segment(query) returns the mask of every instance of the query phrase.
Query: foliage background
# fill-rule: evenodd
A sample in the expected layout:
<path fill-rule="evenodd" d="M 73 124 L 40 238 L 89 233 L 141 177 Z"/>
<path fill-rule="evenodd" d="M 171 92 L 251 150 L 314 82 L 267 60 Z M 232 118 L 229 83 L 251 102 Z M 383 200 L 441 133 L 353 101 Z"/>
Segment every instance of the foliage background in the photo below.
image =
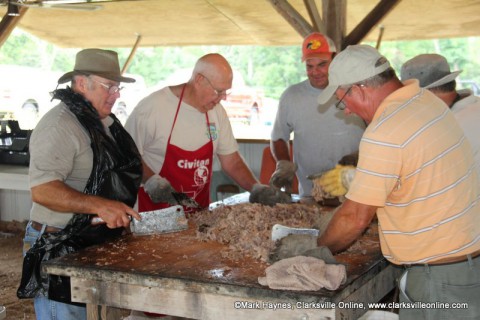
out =
<path fill-rule="evenodd" d="M 127 72 L 143 76 L 147 85 L 152 86 L 163 80 L 177 69 L 182 68 L 191 68 L 199 57 L 208 52 L 218 52 L 224 55 L 230 62 L 233 68 L 239 70 L 243 75 L 248 86 L 262 88 L 266 95 L 277 100 L 285 88 L 306 78 L 304 66 L 300 60 L 300 48 L 296 46 L 274 47 L 248 46 L 186 46 L 184 47 L 140 47 L 137 52 Z M 421 53 L 438 53 L 444 55 L 449 62 L 452 70 L 463 70 L 459 77 L 463 80 L 472 80 L 480 84 L 480 37 L 441 39 L 414 41 L 407 41 L 385 42 L 381 44 L 380 51 L 387 57 L 398 73 L 403 62 Z M 48 70 L 66 72 L 72 70 L 76 52 L 81 49 L 63 49 L 43 41 L 20 30 L 16 29 L 0 49 L 0 64 L 9 64 L 24 65 Z M 122 65 L 130 53 L 130 48 L 116 48 Z"/>

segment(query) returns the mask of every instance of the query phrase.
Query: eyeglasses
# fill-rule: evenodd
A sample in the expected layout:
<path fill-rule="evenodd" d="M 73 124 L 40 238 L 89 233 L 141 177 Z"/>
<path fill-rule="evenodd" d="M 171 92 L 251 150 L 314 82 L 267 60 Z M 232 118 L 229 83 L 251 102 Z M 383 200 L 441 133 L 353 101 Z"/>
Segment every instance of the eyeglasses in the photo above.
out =
<path fill-rule="evenodd" d="M 342 97 L 335 105 L 336 109 L 340 110 L 344 110 L 346 109 L 346 105 L 343 102 L 343 100 L 348 93 L 349 93 L 353 86 L 352 86 L 347 89 Z"/>
<path fill-rule="evenodd" d="M 202 74 L 199 74 L 204 78 L 206 79 L 208 83 L 214 91 L 215 93 L 218 97 L 225 96 L 225 97 L 229 95 L 231 93 L 231 89 L 223 90 L 219 90 L 215 88 L 207 77 Z"/>
<path fill-rule="evenodd" d="M 111 95 L 115 94 L 119 92 L 124 88 L 117 85 L 108 85 L 104 83 L 94 79 L 95 78 L 90 78 L 90 79 L 99 84 L 103 87 L 108 91 L 109 95 Z"/>

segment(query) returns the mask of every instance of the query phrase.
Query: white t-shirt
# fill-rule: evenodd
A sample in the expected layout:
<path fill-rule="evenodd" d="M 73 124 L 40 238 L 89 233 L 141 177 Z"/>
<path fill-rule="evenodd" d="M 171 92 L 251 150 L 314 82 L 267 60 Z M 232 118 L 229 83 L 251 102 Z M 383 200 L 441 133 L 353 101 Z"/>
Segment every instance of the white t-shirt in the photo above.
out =
<path fill-rule="evenodd" d="M 179 100 L 172 92 L 168 86 L 142 99 L 126 121 L 125 128 L 133 138 L 141 155 L 143 160 L 155 173 L 159 173 L 163 164 L 167 145 Z M 182 101 L 172 134 L 170 143 L 189 151 L 197 150 L 209 141 L 206 116 L 193 107 Z M 209 124 L 213 142 L 214 154 L 228 155 L 238 151 L 238 145 L 234 137 L 228 117 L 223 107 L 219 104 L 208 112 Z"/>
<path fill-rule="evenodd" d="M 475 165 L 477 172 L 480 176 L 480 97 L 474 96 L 469 90 L 465 91 L 462 90 L 458 92 L 461 96 L 463 98 L 454 104 L 451 109 L 460 126 L 464 131 L 466 137 L 470 143 L 474 157 Z M 478 181 L 480 184 L 480 177 Z"/>

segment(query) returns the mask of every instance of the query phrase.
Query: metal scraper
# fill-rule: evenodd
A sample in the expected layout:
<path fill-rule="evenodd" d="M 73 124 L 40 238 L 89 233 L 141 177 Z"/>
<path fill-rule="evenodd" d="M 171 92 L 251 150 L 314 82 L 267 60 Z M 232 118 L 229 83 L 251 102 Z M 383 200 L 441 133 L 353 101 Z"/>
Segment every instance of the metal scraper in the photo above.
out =
<path fill-rule="evenodd" d="M 183 207 L 179 205 L 168 207 L 168 208 L 138 213 L 142 218 L 141 222 L 135 219 L 131 219 L 130 229 L 133 234 L 142 235 L 166 233 L 184 230 L 188 228 L 188 221 L 186 218 Z M 105 221 L 99 217 L 92 218 L 92 223 L 101 223 Z"/>
<path fill-rule="evenodd" d="M 189 208 L 200 208 L 200 206 L 194 199 L 190 198 L 187 194 L 180 192 L 172 192 L 172 195 L 178 204 L 182 205 Z"/>
<path fill-rule="evenodd" d="M 275 224 L 272 228 L 272 241 L 276 241 L 281 239 L 291 234 L 303 234 L 312 235 L 318 237 L 319 233 L 319 230 L 315 229 L 303 228 L 295 228 L 284 226 L 279 224 Z"/>

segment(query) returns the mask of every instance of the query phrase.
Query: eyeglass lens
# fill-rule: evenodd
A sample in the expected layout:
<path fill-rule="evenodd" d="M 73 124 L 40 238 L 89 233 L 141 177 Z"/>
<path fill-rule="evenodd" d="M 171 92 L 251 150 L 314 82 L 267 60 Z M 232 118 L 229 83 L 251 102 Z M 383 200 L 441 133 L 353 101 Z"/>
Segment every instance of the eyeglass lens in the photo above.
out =
<path fill-rule="evenodd" d="M 341 110 L 347 109 L 346 108 L 346 106 L 344 102 L 343 101 L 345 97 L 349 92 L 352 88 L 353 87 L 349 87 L 345 92 L 341 99 L 335 104 L 336 109 Z"/>
<path fill-rule="evenodd" d="M 91 78 L 93 81 L 98 83 L 106 89 L 110 95 L 111 95 L 115 94 L 123 89 L 123 87 L 120 87 L 116 85 L 108 85 L 104 83 L 99 81 L 92 78 Z"/>
<path fill-rule="evenodd" d="M 226 90 L 217 90 L 206 76 L 202 75 L 207 81 L 208 83 L 214 91 L 217 96 L 219 96 L 219 97 L 224 95 L 227 96 L 230 94 L 230 89 Z"/>

